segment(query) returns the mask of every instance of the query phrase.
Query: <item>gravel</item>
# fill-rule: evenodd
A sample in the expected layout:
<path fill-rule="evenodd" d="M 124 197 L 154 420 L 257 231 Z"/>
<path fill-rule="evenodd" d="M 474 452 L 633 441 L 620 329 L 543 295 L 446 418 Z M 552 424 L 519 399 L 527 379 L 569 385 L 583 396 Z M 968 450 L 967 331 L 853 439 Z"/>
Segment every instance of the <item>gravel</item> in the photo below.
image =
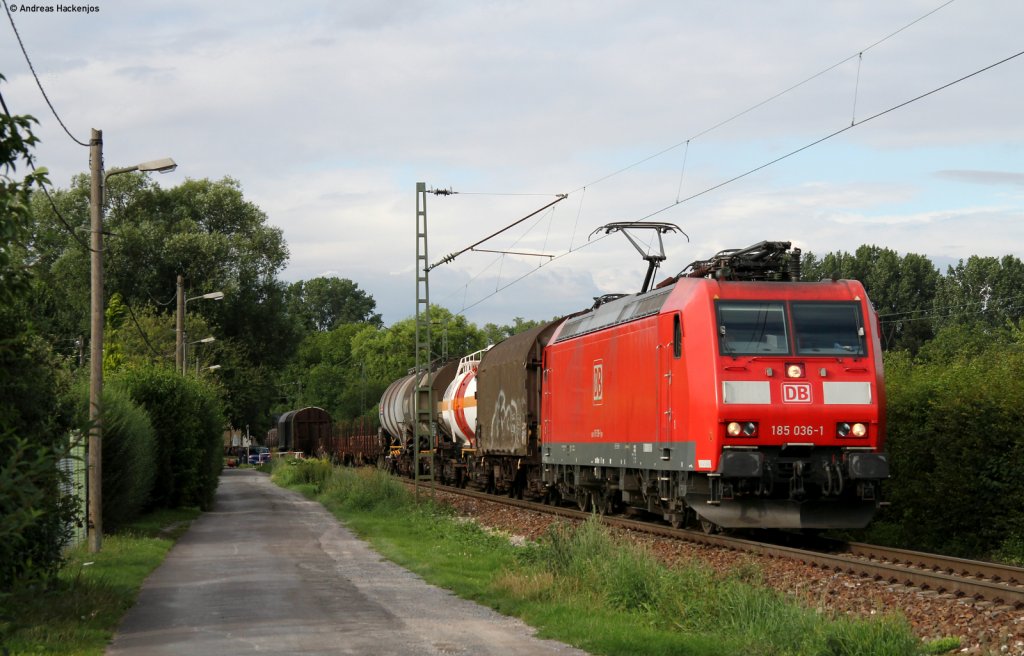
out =
<path fill-rule="evenodd" d="M 893 611 L 902 613 L 922 640 L 958 636 L 961 647 L 953 653 L 1024 655 L 1024 612 L 986 602 L 978 602 L 820 569 L 793 561 L 624 531 L 628 539 L 645 546 L 665 562 L 700 561 L 721 572 L 757 565 L 764 585 L 784 593 L 802 604 L 829 614 L 868 617 Z M 565 520 L 541 513 L 438 491 L 438 501 L 452 505 L 460 515 L 474 519 L 479 524 L 507 534 L 514 541 L 535 540 L 544 534 L 552 523 Z"/>

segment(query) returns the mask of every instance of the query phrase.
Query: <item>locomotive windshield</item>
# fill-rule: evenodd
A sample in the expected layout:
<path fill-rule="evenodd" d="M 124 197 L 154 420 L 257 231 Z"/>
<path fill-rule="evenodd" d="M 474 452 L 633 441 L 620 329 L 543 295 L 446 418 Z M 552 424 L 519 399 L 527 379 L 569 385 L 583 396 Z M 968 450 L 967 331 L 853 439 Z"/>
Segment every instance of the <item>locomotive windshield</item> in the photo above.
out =
<path fill-rule="evenodd" d="M 865 356 L 863 321 L 859 304 L 851 302 L 791 302 L 788 316 L 785 302 L 718 301 L 717 305 L 719 350 L 722 355 L 788 355 L 792 353 L 789 335 L 794 334 L 795 354 L 809 356 Z"/>
<path fill-rule="evenodd" d="M 789 354 L 789 345 L 784 303 L 779 302 L 756 302 L 722 301 L 718 303 L 718 325 L 720 352 L 724 354 Z"/>
<path fill-rule="evenodd" d="M 863 356 L 865 353 L 863 324 L 859 304 L 855 303 L 794 302 L 791 307 L 798 355 L 852 355 Z"/>

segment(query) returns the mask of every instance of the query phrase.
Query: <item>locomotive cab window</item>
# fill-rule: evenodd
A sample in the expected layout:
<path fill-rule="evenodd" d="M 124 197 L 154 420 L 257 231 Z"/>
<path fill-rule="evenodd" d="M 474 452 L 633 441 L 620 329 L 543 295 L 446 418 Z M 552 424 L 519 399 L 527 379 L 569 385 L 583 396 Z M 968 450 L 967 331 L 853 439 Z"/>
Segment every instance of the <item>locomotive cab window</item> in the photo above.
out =
<path fill-rule="evenodd" d="M 719 350 L 722 355 L 789 354 L 789 343 L 784 303 L 779 302 L 720 301 L 716 304 L 718 323 Z"/>
<path fill-rule="evenodd" d="M 792 313 L 796 339 L 797 353 L 801 355 L 833 355 L 862 356 L 866 354 L 864 325 L 859 304 L 846 302 L 793 302 Z"/>
<path fill-rule="evenodd" d="M 680 315 L 676 313 L 673 318 L 673 357 L 677 359 L 681 358 L 682 352 L 682 331 Z"/>

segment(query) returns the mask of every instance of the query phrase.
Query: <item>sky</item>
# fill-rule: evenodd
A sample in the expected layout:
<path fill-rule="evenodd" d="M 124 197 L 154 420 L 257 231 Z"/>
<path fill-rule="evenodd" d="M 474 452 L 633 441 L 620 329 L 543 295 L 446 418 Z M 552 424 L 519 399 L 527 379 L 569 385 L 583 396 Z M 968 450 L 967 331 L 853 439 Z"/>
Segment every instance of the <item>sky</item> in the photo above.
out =
<path fill-rule="evenodd" d="M 661 279 L 724 248 L 739 248 L 764 240 L 785 241 L 818 255 L 868 244 L 927 255 L 941 270 L 967 256 L 1024 255 L 1024 55 L 902 105 L 1023 51 L 1024 3 L 1016 0 L 837 0 L 827 2 L 674 0 L 226 1 L 6 0 L 0 23 L 0 90 L 11 112 L 38 118 L 36 156 L 58 188 L 88 169 L 88 151 L 65 133 L 44 101 L 10 23 L 11 17 L 51 104 L 75 138 L 87 143 L 91 128 L 102 129 L 107 169 L 172 156 L 179 169 L 154 179 L 165 188 L 192 179 L 233 177 L 289 243 L 290 261 L 280 277 L 289 282 L 321 276 L 348 277 L 374 297 L 387 325 L 415 313 L 416 183 L 459 193 L 426 196 L 428 261 L 435 263 L 567 195 L 564 200 L 478 247 L 515 253 L 468 252 L 430 271 L 430 300 L 481 324 L 556 317 L 588 307 L 596 295 L 639 291 L 647 265 L 622 235 L 591 234 L 610 222 L 646 220 L 674 223 L 686 234 L 667 234 Z"/>

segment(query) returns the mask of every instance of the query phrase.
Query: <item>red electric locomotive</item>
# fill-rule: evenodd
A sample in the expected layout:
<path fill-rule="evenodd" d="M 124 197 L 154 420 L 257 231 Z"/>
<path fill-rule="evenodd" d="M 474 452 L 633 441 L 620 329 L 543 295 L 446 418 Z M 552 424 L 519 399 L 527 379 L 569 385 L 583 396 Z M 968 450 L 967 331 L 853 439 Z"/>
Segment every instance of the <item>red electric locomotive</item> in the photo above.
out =
<path fill-rule="evenodd" d="M 790 250 L 790 242 L 766 242 L 738 251 L 726 251 L 641 294 L 612 298 L 559 324 L 544 349 L 538 446 L 544 487 L 550 492 L 583 506 L 611 510 L 627 506 L 658 513 L 676 526 L 695 518 L 707 528 L 849 528 L 866 526 L 879 502 L 880 481 L 889 475 L 884 445 L 884 390 L 877 318 L 861 284 L 856 281 L 799 282 L 799 249 Z"/>

